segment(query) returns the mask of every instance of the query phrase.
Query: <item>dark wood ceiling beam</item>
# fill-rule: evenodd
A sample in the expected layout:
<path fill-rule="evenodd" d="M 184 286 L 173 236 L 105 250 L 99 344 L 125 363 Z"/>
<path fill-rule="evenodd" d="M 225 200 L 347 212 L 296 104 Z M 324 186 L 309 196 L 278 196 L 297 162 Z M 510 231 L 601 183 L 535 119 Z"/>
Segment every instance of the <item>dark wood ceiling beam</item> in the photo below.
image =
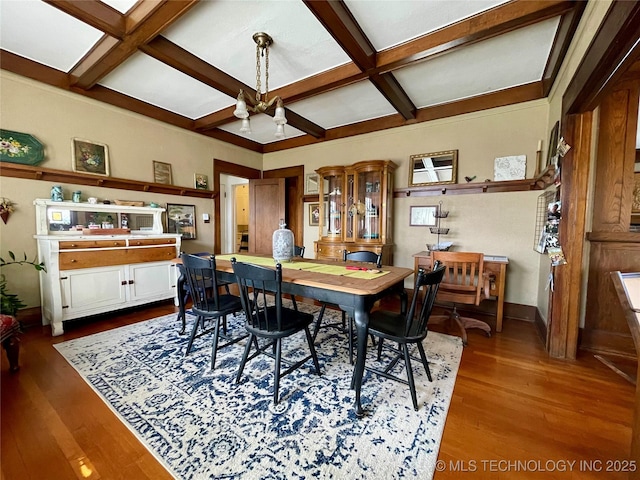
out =
<path fill-rule="evenodd" d="M 568 12 L 562 16 L 557 31 L 542 77 L 543 83 L 543 92 L 546 97 L 548 95 L 560 69 L 563 60 L 565 56 L 586 6 L 586 2 L 579 2 L 572 11 Z"/>
<path fill-rule="evenodd" d="M 342 0 L 303 0 L 306 5 L 353 61 L 357 67 L 367 74 L 376 67 L 376 51 L 345 4 Z M 409 98 L 392 75 L 378 75 L 374 73 L 369 79 L 396 110 L 406 119 L 415 119 L 415 107 Z"/>
<path fill-rule="evenodd" d="M 69 74 L 73 83 L 80 88 L 90 89 L 101 79 L 126 60 L 142 46 L 150 41 L 163 30 L 179 18 L 191 8 L 196 5 L 198 0 L 174 0 L 155 4 L 152 13 L 146 12 L 144 20 L 137 23 L 131 32 L 124 35 L 121 41 L 107 49 L 100 42 L 96 47 L 106 52 L 102 55 L 93 55 L 90 51 Z M 82 17 L 78 18 L 84 21 Z"/>
<path fill-rule="evenodd" d="M 515 0 L 510 2 L 420 37 L 397 46 L 378 52 L 377 59 L 377 71 L 382 72 L 391 70 L 441 54 L 452 49 L 494 37 L 501 34 L 560 15 L 570 11 L 576 7 L 576 2 L 569 0 Z"/>
<path fill-rule="evenodd" d="M 66 73 L 48 66 L 38 63 L 0 48 L 0 65 L 2 69 L 49 85 L 67 90 L 69 90 L 69 86 L 68 77 Z"/>
<path fill-rule="evenodd" d="M 139 47 L 142 52 L 162 62 L 183 73 L 192 77 L 233 98 L 236 98 L 241 88 L 251 97 L 255 97 L 255 90 L 219 69 L 206 62 L 160 35 L 159 35 L 146 44 Z"/>
<path fill-rule="evenodd" d="M 81 1 L 65 0 L 43 0 L 48 4 L 81 21 L 113 37 L 120 39 L 124 38 L 126 31 L 126 17 L 108 5 L 97 0 L 85 0 Z"/>
<path fill-rule="evenodd" d="M 404 90 L 391 73 L 386 73 L 381 75 L 377 74 L 371 75 L 369 79 L 383 95 L 394 107 L 402 116 L 406 120 L 411 120 L 416 118 L 416 108 Z"/>
<path fill-rule="evenodd" d="M 285 107 L 286 116 L 288 124 L 298 129 L 315 138 L 322 138 L 326 135 L 326 130 L 320 126 L 303 117 L 289 109 Z"/>
<path fill-rule="evenodd" d="M 359 68 L 364 71 L 375 67 L 376 63 L 376 51 L 342 0 L 303 0 L 305 4 Z"/>
<path fill-rule="evenodd" d="M 259 143 L 238 135 L 233 134 L 224 130 L 218 129 L 213 129 L 203 132 L 198 132 L 203 135 L 253 151 L 259 153 L 263 153 L 263 145 Z"/>
<path fill-rule="evenodd" d="M 157 37 L 145 45 L 140 46 L 140 50 L 162 62 L 234 98 L 238 95 L 241 88 L 250 99 L 255 97 L 255 90 L 231 76 L 220 70 L 161 36 Z M 225 108 L 224 110 L 211 114 L 196 122 L 196 127 L 200 131 L 205 131 L 210 128 L 235 120 L 233 113 L 233 108 Z M 324 133 L 323 128 L 287 109 L 286 114 L 289 124 L 300 130 L 317 138 L 323 137 Z M 275 109 L 274 105 L 266 114 L 273 116 Z M 272 98 L 278 94 L 272 91 Z"/>
<path fill-rule="evenodd" d="M 322 142 L 394 128 L 414 123 L 423 122 L 509 105 L 543 98 L 542 93 L 542 82 L 540 81 L 470 98 L 431 107 L 427 107 L 417 110 L 416 121 L 407 121 L 399 114 L 392 115 L 327 130 L 325 138 L 321 139 L 315 139 L 309 136 L 291 138 L 284 141 L 272 143 L 264 146 L 264 153 L 269 153 L 296 147 L 304 146 Z"/>

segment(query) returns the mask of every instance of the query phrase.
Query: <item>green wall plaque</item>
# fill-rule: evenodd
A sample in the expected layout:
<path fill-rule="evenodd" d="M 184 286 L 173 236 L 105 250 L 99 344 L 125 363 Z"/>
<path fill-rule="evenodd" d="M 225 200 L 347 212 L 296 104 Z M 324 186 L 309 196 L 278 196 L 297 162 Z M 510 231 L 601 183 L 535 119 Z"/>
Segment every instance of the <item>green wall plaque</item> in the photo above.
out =
<path fill-rule="evenodd" d="M 44 147 L 33 135 L 8 130 L 0 129 L 0 161 L 30 165 L 37 165 L 44 160 Z"/>

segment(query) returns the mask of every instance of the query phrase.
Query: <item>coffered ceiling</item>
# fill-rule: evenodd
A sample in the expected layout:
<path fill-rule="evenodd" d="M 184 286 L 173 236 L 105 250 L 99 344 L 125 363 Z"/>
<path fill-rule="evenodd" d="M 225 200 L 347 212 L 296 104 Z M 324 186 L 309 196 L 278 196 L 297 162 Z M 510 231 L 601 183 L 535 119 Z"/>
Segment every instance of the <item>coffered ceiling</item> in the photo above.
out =
<path fill-rule="evenodd" d="M 0 0 L 0 68 L 258 152 L 270 152 L 540 98 L 547 97 L 586 3 L 552 0 L 257 0 L 139 0 L 88 0 L 78 1 Z M 240 121 L 232 115 L 240 88 L 255 97 L 256 77 L 255 45 L 252 34 L 265 31 L 274 39 L 269 54 L 269 98 L 278 95 L 284 100 L 288 122 L 283 140 L 274 138 L 273 110 L 251 116 L 251 134 L 240 134 Z"/>

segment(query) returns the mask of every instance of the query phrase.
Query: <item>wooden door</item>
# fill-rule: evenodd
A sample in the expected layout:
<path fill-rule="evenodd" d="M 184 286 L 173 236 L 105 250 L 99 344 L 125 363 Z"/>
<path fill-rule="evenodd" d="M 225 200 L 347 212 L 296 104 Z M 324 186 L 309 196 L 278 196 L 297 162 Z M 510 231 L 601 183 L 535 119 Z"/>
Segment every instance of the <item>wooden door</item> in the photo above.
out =
<path fill-rule="evenodd" d="M 284 178 L 271 178 L 259 180 L 249 180 L 249 191 L 250 214 L 249 223 L 249 253 L 271 254 L 273 232 L 279 228 L 280 219 L 286 219 L 286 190 Z"/>

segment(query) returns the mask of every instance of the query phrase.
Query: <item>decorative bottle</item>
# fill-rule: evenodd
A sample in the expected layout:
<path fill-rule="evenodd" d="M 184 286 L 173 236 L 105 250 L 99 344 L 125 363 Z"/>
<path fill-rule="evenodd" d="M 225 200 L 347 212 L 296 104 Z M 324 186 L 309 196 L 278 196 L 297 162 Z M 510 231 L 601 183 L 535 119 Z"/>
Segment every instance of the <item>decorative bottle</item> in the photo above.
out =
<path fill-rule="evenodd" d="M 283 218 L 280 221 L 280 228 L 273 233 L 273 257 L 276 262 L 290 262 L 294 254 L 294 236 L 292 231 L 286 228 L 286 225 Z"/>

